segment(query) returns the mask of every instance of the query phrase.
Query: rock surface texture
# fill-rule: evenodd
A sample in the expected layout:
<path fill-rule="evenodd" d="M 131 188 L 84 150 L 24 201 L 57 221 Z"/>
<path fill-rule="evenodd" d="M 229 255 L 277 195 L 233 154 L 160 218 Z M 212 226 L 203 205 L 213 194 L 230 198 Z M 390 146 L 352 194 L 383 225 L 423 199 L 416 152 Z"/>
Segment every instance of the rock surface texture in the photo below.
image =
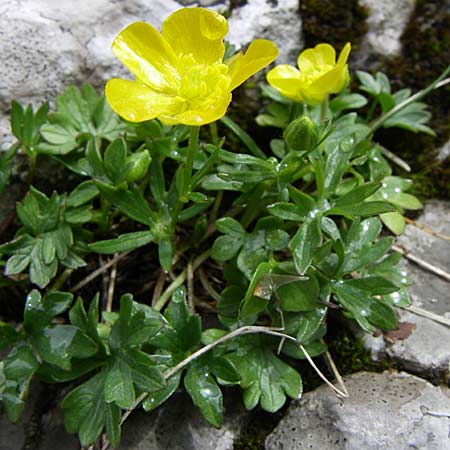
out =
<path fill-rule="evenodd" d="M 378 450 L 385 449 L 408 450 L 441 450 L 450 448 L 449 425 L 450 397 L 448 388 L 436 387 L 423 380 L 404 373 L 396 374 L 385 372 L 381 374 L 371 373 L 357 373 L 344 380 L 351 397 L 344 400 L 336 398 L 327 386 L 323 386 L 305 395 L 303 399 L 292 403 L 286 415 L 266 441 L 266 450 L 322 450 L 326 449 L 341 450 Z"/>
<path fill-rule="evenodd" d="M 200 1 L 150 0 L 79 0 L 74 7 L 72 2 L 52 0 L 7 0 L 0 2 L 0 53 L 2 61 L 0 68 L 0 139 L 9 135 L 9 112 L 11 100 L 15 99 L 23 103 L 39 104 L 47 100 L 54 100 L 55 96 L 70 84 L 80 85 L 88 81 L 101 90 L 106 80 L 114 76 L 128 76 L 126 70 L 114 57 L 110 49 L 113 38 L 125 26 L 135 21 L 144 20 L 159 28 L 165 17 L 185 4 L 207 6 L 224 10 L 230 5 L 228 1 Z M 244 6 L 233 8 L 230 20 L 230 33 L 227 38 L 236 46 L 244 46 L 257 37 L 271 38 L 281 47 L 282 58 L 287 49 L 298 55 L 301 45 L 301 22 L 298 13 L 298 0 L 282 0 L 275 2 L 268 0 L 249 0 Z"/>
<path fill-rule="evenodd" d="M 375 337 L 365 335 L 363 339 L 365 346 L 370 349 L 375 359 L 387 357 L 391 358 L 398 362 L 401 368 L 419 374 L 439 378 L 449 372 L 450 354 L 450 327 L 435 322 L 427 318 L 412 314 L 406 311 L 401 311 L 398 316 L 401 322 L 415 324 L 411 333 L 405 340 L 397 340 L 394 344 L 387 343 L 383 336 Z M 409 289 L 412 305 L 442 316 L 450 317 L 450 282 L 432 273 L 421 268 L 417 264 L 405 261 L 405 271 L 413 279 L 413 284 Z M 418 257 L 450 273 L 450 241 L 435 236 L 413 225 L 407 225 L 405 233 L 397 240 L 397 244 Z M 439 233 L 450 236 L 450 203 L 442 201 L 431 201 L 426 203 L 423 212 L 417 221 L 419 225 L 426 226 Z"/>
<path fill-rule="evenodd" d="M 232 396 L 225 399 L 226 414 L 221 428 L 217 429 L 211 426 L 205 421 L 188 396 L 183 392 L 176 394 L 157 410 L 149 414 L 138 413 L 124 425 L 121 443 L 118 450 L 232 450 L 235 439 L 238 435 L 246 415 L 243 409 L 242 402 Z"/>
<path fill-rule="evenodd" d="M 368 31 L 361 45 L 357 60 L 358 65 L 365 67 L 372 64 L 380 55 L 393 56 L 398 55 L 401 50 L 401 46 L 400 37 L 408 22 L 409 17 L 415 5 L 415 0 L 399 0 L 395 1 L 387 0 L 360 0 L 360 4 L 367 7 L 369 11 L 368 24 Z"/>

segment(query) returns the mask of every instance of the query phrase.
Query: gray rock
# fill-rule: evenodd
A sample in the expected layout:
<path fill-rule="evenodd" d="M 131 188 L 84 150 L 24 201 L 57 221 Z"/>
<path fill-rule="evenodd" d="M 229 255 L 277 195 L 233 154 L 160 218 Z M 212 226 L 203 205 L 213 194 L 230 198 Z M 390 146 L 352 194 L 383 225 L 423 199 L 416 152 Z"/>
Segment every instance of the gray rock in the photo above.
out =
<path fill-rule="evenodd" d="M 144 20 L 159 28 L 165 17 L 185 3 L 172 0 L 95 0 L 81 0 L 76 3 L 53 0 L 7 0 L 0 3 L 0 51 L 3 63 L 0 68 L 0 137 L 10 141 L 9 116 L 10 103 L 14 98 L 23 103 L 39 104 L 47 100 L 51 100 L 69 84 L 93 83 L 97 88 L 102 88 L 106 80 L 114 76 L 127 76 L 127 71 L 114 57 L 110 49 L 113 38 L 125 26 L 135 21 Z M 251 0 L 244 7 L 234 9 L 230 21 L 230 33 L 227 38 L 239 47 L 247 44 L 256 37 L 268 37 L 278 43 L 282 52 L 293 51 L 297 53 L 300 46 L 300 23 L 297 0 L 280 0 L 276 7 L 274 2 L 263 0 Z M 229 3 L 207 0 L 190 2 L 222 9 Z"/>
<path fill-rule="evenodd" d="M 17 424 L 12 424 L 6 417 L 0 414 L 0 450 L 21 450 L 25 449 L 44 450 L 77 450 L 80 448 L 78 438 L 74 435 L 69 435 L 64 429 L 62 409 L 58 408 L 50 408 L 46 404 L 48 401 L 48 394 L 42 384 L 34 381 L 31 386 L 27 399 L 25 408 L 20 419 Z"/>
<path fill-rule="evenodd" d="M 207 7 L 211 6 L 220 5 L 220 4 L 228 6 L 229 1 L 215 0 L 176 0 L 182 5 L 189 6 L 193 5 L 203 7 Z"/>
<path fill-rule="evenodd" d="M 397 374 L 385 372 L 380 374 L 362 372 L 348 377 L 344 380 L 351 397 L 344 400 L 337 399 L 326 385 L 306 394 L 303 399 L 292 403 L 286 415 L 266 441 L 266 450 L 298 450 L 302 449 L 321 450 L 327 449 L 340 450 L 380 450 L 385 449 L 408 450 L 441 450 L 450 448 L 450 389 L 441 387 L 436 387 L 421 379 L 404 373 Z"/>
<path fill-rule="evenodd" d="M 449 371 L 450 353 L 450 327 L 435 322 L 429 319 L 404 311 L 399 311 L 399 321 L 413 323 L 415 327 L 409 337 L 403 340 L 398 340 L 394 343 L 386 342 L 383 336 L 376 337 L 363 335 L 364 346 L 370 350 L 374 359 L 382 359 L 388 357 L 397 361 L 402 368 L 415 373 L 433 377 L 441 377 Z M 412 305 L 443 316 L 450 314 L 450 283 L 410 262 L 404 261 L 405 272 L 411 277 L 414 283 L 409 289 Z M 398 238 L 397 243 L 418 257 L 450 273 L 450 242 L 434 236 L 413 225 L 407 225 L 405 232 L 402 236 Z M 450 203 L 442 201 L 431 201 L 426 203 L 422 214 L 417 221 L 421 225 L 427 226 L 437 232 L 450 236 Z"/>
<path fill-rule="evenodd" d="M 85 82 L 93 82 L 98 88 L 111 76 L 126 72 L 114 57 L 110 49 L 113 38 L 120 30 L 133 21 L 145 20 L 158 27 L 167 15 L 179 8 L 180 4 L 173 0 L 128 0 L 124 1 L 108 0 L 81 0 L 76 3 L 53 0 L 7 0 L 0 3 L 0 53 L 3 57 L 0 70 L 0 135 L 10 134 L 7 114 L 12 99 L 17 99 L 21 102 L 36 104 L 51 99 L 71 83 L 81 84 Z"/>
<path fill-rule="evenodd" d="M 301 23 L 298 0 L 248 0 L 247 4 L 237 8 L 233 9 L 229 22 L 230 26 L 230 30 L 228 38 L 232 43 L 238 46 L 244 45 L 249 43 L 256 38 L 265 38 L 274 41 L 278 46 L 280 53 L 276 63 L 295 63 L 302 46 Z"/>
<path fill-rule="evenodd" d="M 224 421 L 220 429 L 214 428 L 205 421 L 186 393 L 178 392 L 163 405 L 156 410 L 146 414 L 142 411 L 132 415 L 125 424 L 122 431 L 121 450 L 232 450 L 234 441 L 240 431 L 241 427 L 245 421 L 246 415 L 241 402 L 229 392 L 225 394 L 225 410 Z"/>
<path fill-rule="evenodd" d="M 368 31 L 361 44 L 359 50 L 355 59 L 353 68 L 364 68 L 366 69 L 379 59 L 379 55 L 386 56 L 394 56 L 399 54 L 401 50 L 401 45 L 400 38 L 408 22 L 411 13 L 415 4 L 415 0 L 360 0 L 360 4 L 367 7 L 370 12 L 367 22 L 368 24 Z"/>
<path fill-rule="evenodd" d="M 449 157 L 450 155 L 450 141 L 449 141 L 443 145 L 438 151 L 437 158 L 438 161 L 443 161 Z"/>

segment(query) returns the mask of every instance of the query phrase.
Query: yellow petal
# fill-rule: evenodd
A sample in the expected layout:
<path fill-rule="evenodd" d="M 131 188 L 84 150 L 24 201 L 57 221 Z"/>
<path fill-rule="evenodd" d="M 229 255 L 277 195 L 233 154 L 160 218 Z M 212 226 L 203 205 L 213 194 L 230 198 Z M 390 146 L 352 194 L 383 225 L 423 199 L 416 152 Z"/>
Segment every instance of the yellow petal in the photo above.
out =
<path fill-rule="evenodd" d="M 349 54 L 351 50 L 351 45 L 350 43 L 346 43 L 339 56 L 337 64 L 340 65 L 346 64 L 348 59 Z"/>
<path fill-rule="evenodd" d="M 276 45 L 271 41 L 263 39 L 257 39 L 250 44 L 245 54 L 239 53 L 236 58 L 232 58 L 229 62 L 229 74 L 231 77 L 230 91 L 234 89 L 254 74 L 274 61 L 278 55 L 278 50 Z"/>
<path fill-rule="evenodd" d="M 336 56 L 334 48 L 328 44 L 318 44 L 312 49 L 308 49 L 303 51 L 299 56 L 297 62 L 300 70 L 306 72 L 314 70 L 321 66 L 327 65 L 334 66 L 336 62 Z"/>
<path fill-rule="evenodd" d="M 301 86 L 300 72 L 295 67 L 288 65 L 280 65 L 269 71 L 267 78 L 268 83 L 286 97 L 296 101 L 301 102 L 303 99 L 300 92 Z"/>
<path fill-rule="evenodd" d="M 159 32 L 152 26 L 144 22 L 137 22 L 128 26 L 118 34 L 113 43 L 112 48 L 114 53 L 134 75 L 153 88 L 165 92 L 173 92 L 177 85 L 176 57 L 169 44 L 164 40 Z"/>
<path fill-rule="evenodd" d="M 163 114 L 175 114 L 181 110 L 183 100 L 176 97 L 164 95 L 153 90 L 147 86 L 137 82 L 115 78 L 108 81 L 105 88 L 106 99 L 113 110 L 122 117 L 127 120 L 133 122 L 140 122 L 152 119 Z"/>
<path fill-rule="evenodd" d="M 333 69 L 323 75 L 313 82 L 303 93 L 304 96 L 309 103 L 320 103 L 328 94 L 337 93 L 344 89 L 349 81 L 348 67 L 345 63 L 344 65 L 338 65 Z"/>
<path fill-rule="evenodd" d="M 226 20 L 223 16 L 216 12 L 202 8 L 184 8 L 175 12 L 166 18 L 162 25 L 162 34 L 164 38 L 171 46 L 177 55 L 187 55 L 192 54 L 197 63 L 208 64 L 222 60 L 225 49 L 223 42 L 224 37 L 228 31 L 228 24 Z"/>
<path fill-rule="evenodd" d="M 204 125 L 216 121 L 225 115 L 228 106 L 231 101 L 231 93 L 228 93 L 221 98 L 217 98 L 216 101 L 211 103 L 209 107 L 203 107 L 200 109 L 189 109 L 173 116 L 162 116 L 158 118 L 164 123 L 171 124 L 180 123 L 185 125 L 196 126 Z"/>

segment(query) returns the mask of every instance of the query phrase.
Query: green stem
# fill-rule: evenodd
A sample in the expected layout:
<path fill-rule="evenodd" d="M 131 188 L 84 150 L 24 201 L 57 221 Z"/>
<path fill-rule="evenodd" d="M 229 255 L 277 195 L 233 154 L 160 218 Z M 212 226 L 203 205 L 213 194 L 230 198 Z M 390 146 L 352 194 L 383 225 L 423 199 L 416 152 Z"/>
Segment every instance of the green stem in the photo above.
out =
<path fill-rule="evenodd" d="M 449 82 L 446 80 L 444 80 L 450 72 L 450 64 L 441 75 L 436 79 L 427 87 L 419 91 L 415 94 L 408 98 L 391 109 L 382 115 L 370 125 L 370 128 L 368 132 L 365 137 L 366 138 L 372 135 L 390 118 L 404 108 L 410 104 L 421 99 L 433 90 L 443 86 Z"/>
<path fill-rule="evenodd" d="M 153 307 L 157 311 L 161 311 L 172 295 L 174 291 L 184 283 L 186 279 L 187 275 L 187 269 L 184 269 L 172 282 L 163 293 Z M 195 271 L 205 260 L 209 258 L 210 254 L 210 250 L 203 253 L 196 258 L 193 262 L 192 266 L 192 270 Z"/>
<path fill-rule="evenodd" d="M 217 126 L 216 122 L 213 122 L 209 124 L 211 136 L 212 143 L 217 146 L 219 143 L 219 138 L 218 133 Z"/>
<path fill-rule="evenodd" d="M 327 95 L 322 102 L 320 106 L 320 122 L 322 122 L 325 120 L 327 120 L 328 111 L 328 107 L 329 99 Z"/>
<path fill-rule="evenodd" d="M 49 290 L 54 291 L 58 291 L 69 277 L 70 277 L 74 269 L 66 268 L 59 276 L 55 281 L 53 284 L 49 289 Z"/>
<path fill-rule="evenodd" d="M 37 159 L 37 154 L 33 153 L 28 153 L 28 162 L 29 168 L 26 182 L 27 186 L 31 186 L 33 182 Z"/>
<path fill-rule="evenodd" d="M 188 201 L 188 197 L 190 193 L 191 187 L 191 183 L 192 173 L 195 156 L 198 146 L 199 137 L 199 133 L 200 127 L 196 126 L 192 126 L 190 129 L 190 133 L 184 173 L 183 187 L 181 192 L 179 193 L 180 199 L 184 204 Z"/>

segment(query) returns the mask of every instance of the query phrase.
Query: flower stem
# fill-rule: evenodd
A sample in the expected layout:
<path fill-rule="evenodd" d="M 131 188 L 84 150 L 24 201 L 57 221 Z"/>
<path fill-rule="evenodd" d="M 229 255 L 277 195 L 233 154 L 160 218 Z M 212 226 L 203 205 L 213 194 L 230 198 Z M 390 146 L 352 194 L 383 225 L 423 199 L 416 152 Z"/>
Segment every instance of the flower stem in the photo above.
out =
<path fill-rule="evenodd" d="M 188 202 L 188 197 L 190 193 L 191 187 L 191 182 L 193 166 L 196 152 L 198 147 L 199 133 L 200 127 L 196 126 L 192 126 L 190 129 L 190 133 L 187 153 L 186 157 L 186 161 L 184 171 L 184 179 L 182 184 L 183 188 L 179 194 L 180 200 L 184 203 Z"/>
<path fill-rule="evenodd" d="M 218 145 L 219 143 L 219 138 L 218 133 L 217 126 L 216 122 L 213 122 L 209 124 L 211 137 L 212 142 L 214 145 Z"/>
<path fill-rule="evenodd" d="M 328 111 L 328 107 L 329 99 L 327 95 L 322 102 L 320 106 L 320 121 L 322 122 L 325 120 L 327 120 Z"/>

